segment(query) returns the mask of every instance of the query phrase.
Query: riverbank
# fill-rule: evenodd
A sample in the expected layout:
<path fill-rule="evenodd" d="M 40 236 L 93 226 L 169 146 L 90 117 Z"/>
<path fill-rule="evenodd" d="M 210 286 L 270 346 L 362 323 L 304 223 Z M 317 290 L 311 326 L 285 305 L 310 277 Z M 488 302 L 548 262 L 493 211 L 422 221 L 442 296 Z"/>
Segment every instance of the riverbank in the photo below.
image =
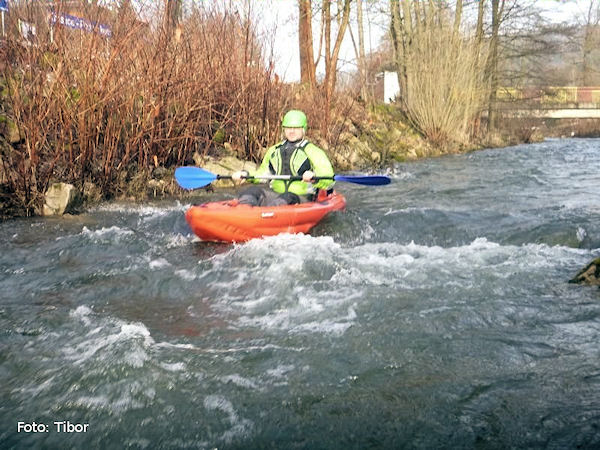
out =
<path fill-rule="evenodd" d="M 323 138 L 317 130 L 309 130 L 309 138 L 328 153 L 337 172 L 358 171 L 370 173 L 382 171 L 396 163 L 453 154 L 465 153 L 492 147 L 502 147 L 526 143 L 538 142 L 547 137 L 591 137 L 600 135 L 600 123 L 597 119 L 587 120 L 544 120 L 536 119 L 504 120 L 499 130 L 491 134 L 480 133 L 468 143 L 454 143 L 443 148 L 434 146 L 409 125 L 399 109 L 388 105 L 379 105 L 366 110 L 363 120 L 349 118 L 339 121 L 342 125 L 334 139 L 329 142 Z M 51 180 L 50 185 L 54 183 L 71 182 L 77 192 L 73 204 L 68 211 L 77 212 L 108 200 L 146 201 L 153 198 L 170 197 L 186 198 L 194 194 L 183 191 L 176 183 L 173 177 L 174 167 L 164 167 L 155 159 L 150 166 L 142 168 L 130 167 L 120 171 L 109 196 L 104 193 L 102 188 L 87 180 L 74 183 L 57 175 Z M 223 142 L 209 153 L 194 152 L 190 163 L 219 174 L 228 174 L 234 171 L 254 168 L 262 155 L 257 155 L 257 161 L 245 160 L 243 149 L 234 148 L 229 142 Z M 6 182 L 7 174 L 0 164 L 0 220 L 31 215 L 44 215 L 43 202 L 33 206 L 22 198 L 16 198 Z M 4 156 L 24 145 L 26 141 L 13 122 L 5 118 L 0 125 L 0 147 Z M 221 187 L 231 187 L 231 181 L 217 181 L 205 189 L 209 190 Z M 357 117 L 356 111 L 352 116 Z"/>

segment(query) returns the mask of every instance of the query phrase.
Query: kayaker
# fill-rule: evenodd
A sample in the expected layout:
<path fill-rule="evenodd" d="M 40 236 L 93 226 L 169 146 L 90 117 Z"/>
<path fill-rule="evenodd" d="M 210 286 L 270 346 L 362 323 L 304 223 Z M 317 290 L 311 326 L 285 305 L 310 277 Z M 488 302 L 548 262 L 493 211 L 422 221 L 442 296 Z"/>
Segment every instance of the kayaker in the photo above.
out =
<path fill-rule="evenodd" d="M 282 119 L 282 126 L 285 139 L 267 150 L 260 166 L 254 174 L 247 171 L 237 171 L 232 174 L 232 179 L 236 182 L 244 182 L 247 177 L 274 175 L 281 175 L 302 176 L 302 181 L 276 180 L 270 180 L 270 189 L 256 184 L 240 192 L 239 203 L 255 206 L 274 206 L 301 203 L 314 200 L 319 190 L 327 191 L 332 189 L 334 182 L 333 178 L 334 173 L 330 160 L 324 151 L 314 144 L 305 139 L 307 128 L 307 119 L 305 113 L 299 110 L 289 110 Z M 333 177 L 331 179 L 314 180 L 314 177 Z M 258 183 L 261 181 L 250 177 L 249 182 Z"/>

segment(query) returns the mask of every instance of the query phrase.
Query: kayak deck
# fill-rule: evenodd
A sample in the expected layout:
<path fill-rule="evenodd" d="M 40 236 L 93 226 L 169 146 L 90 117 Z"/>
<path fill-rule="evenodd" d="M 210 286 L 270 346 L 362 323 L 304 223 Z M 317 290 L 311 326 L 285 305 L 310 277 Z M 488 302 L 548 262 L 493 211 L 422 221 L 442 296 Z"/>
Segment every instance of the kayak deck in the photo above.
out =
<path fill-rule="evenodd" d="M 276 235 L 282 233 L 306 233 L 326 216 L 329 212 L 345 209 L 346 201 L 343 195 L 334 192 L 322 200 L 292 205 L 258 207 L 241 204 L 236 200 L 207 203 L 190 207 L 186 213 L 186 220 L 194 233 L 201 239 L 205 241 L 232 242 L 244 242 L 250 239 Z"/>

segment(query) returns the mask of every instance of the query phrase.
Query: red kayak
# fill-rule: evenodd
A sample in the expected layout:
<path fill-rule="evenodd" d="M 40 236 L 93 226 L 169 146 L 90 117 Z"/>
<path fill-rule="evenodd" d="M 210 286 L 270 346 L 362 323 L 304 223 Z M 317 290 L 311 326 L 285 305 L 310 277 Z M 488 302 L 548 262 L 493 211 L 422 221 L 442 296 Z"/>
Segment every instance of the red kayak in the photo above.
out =
<path fill-rule="evenodd" d="M 268 207 L 258 207 L 241 204 L 236 200 L 207 203 L 189 208 L 186 214 L 186 219 L 193 232 L 201 239 L 207 241 L 232 242 L 243 242 L 255 238 L 276 235 L 282 233 L 306 233 L 326 216 L 329 212 L 345 209 L 346 201 L 343 195 L 335 192 L 316 201 L 298 204 Z"/>

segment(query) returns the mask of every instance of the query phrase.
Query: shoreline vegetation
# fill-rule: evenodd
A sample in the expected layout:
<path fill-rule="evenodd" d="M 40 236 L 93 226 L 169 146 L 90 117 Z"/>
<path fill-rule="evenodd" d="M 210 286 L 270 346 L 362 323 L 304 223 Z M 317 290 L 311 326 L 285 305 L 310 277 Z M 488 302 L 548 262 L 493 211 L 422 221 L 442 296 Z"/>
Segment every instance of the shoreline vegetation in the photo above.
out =
<path fill-rule="evenodd" d="M 308 137 L 328 153 L 336 171 L 382 171 L 397 162 L 536 141 L 547 137 L 598 136 L 599 120 L 562 120 L 504 119 L 494 112 L 494 127 L 488 126 L 490 89 L 489 60 L 479 40 L 457 35 L 452 17 L 442 10 L 431 12 L 407 47 L 397 40 L 406 38 L 407 30 L 396 30 L 389 59 L 399 72 L 407 97 L 392 105 L 379 104 L 365 89 L 365 73 L 376 74 L 385 65 L 381 54 L 355 81 L 335 86 L 335 64 L 331 59 L 323 83 L 313 79 L 295 84 L 281 82 L 274 70 L 273 53 L 253 20 L 217 7 L 195 8 L 184 20 L 169 10 L 154 25 L 140 21 L 130 5 L 112 13 L 92 4 L 78 14 L 97 15 L 99 23 L 111 23 L 110 35 L 39 24 L 34 39 L 26 40 L 15 30 L 0 42 L 0 219 L 44 214 L 45 195 L 57 182 L 73 184 L 80 208 L 113 199 L 143 200 L 161 196 L 186 197 L 172 177 L 177 166 L 196 165 L 221 174 L 258 162 L 266 148 L 281 139 L 280 119 L 288 109 L 304 109 L 309 119 Z M 44 12 L 30 2 L 15 2 L 10 17 L 26 17 L 31 21 Z M 415 72 L 429 75 L 411 80 Z M 16 20 L 8 23 L 16 30 Z"/>

